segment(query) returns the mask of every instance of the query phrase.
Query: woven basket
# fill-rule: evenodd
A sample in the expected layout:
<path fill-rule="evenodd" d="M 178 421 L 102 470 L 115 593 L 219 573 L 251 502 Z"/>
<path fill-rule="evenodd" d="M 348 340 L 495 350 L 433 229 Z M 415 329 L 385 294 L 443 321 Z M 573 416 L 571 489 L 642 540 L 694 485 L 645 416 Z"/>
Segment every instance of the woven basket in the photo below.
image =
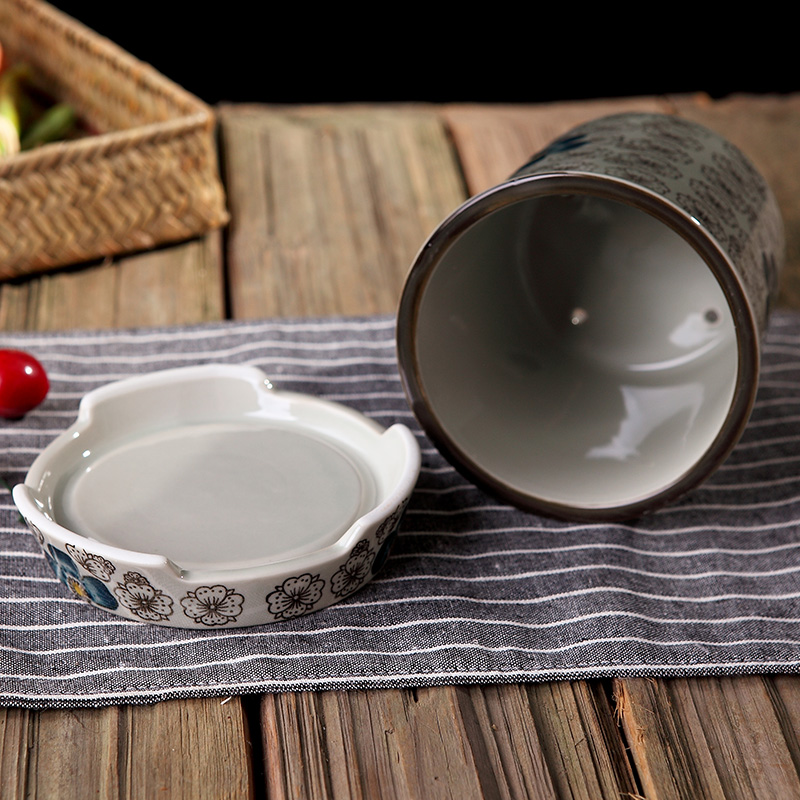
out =
<path fill-rule="evenodd" d="M 54 143 L 0 161 L 0 279 L 137 250 L 193 237 L 228 222 L 214 144 L 214 115 L 209 107 L 118 47 L 40 0 L 0 0 L 0 39 L 8 62 L 25 61 L 31 66 L 34 83 L 51 97 L 71 103 L 92 135 L 66 142 Z"/>

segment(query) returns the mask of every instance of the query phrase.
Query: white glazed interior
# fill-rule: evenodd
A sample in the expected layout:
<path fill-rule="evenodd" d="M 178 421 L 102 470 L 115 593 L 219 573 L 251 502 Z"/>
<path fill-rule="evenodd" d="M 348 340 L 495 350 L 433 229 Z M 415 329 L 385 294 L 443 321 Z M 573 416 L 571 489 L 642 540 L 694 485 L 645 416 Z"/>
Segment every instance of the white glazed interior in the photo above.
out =
<path fill-rule="evenodd" d="M 679 234 L 644 211 L 614 200 L 586 195 L 543 195 L 502 206 L 459 233 L 427 275 L 416 311 L 414 338 L 415 377 L 445 447 L 478 476 L 515 494 L 580 509 L 623 507 L 660 493 L 690 471 L 718 436 L 731 409 L 739 370 L 736 331 L 726 296 L 706 263 Z"/>
<path fill-rule="evenodd" d="M 55 521 L 65 536 L 75 536 L 128 553 L 163 557 L 173 570 L 188 578 L 248 569 L 269 569 L 281 563 L 318 568 L 327 548 L 352 548 L 359 522 L 381 505 L 390 511 L 409 493 L 416 478 L 418 452 L 410 432 L 398 425 L 386 431 L 356 411 L 321 399 L 272 389 L 260 370 L 216 365 L 162 372 L 113 384 L 86 396 L 77 422 L 37 459 L 16 497 L 21 499 L 25 516 L 42 528 Z"/>

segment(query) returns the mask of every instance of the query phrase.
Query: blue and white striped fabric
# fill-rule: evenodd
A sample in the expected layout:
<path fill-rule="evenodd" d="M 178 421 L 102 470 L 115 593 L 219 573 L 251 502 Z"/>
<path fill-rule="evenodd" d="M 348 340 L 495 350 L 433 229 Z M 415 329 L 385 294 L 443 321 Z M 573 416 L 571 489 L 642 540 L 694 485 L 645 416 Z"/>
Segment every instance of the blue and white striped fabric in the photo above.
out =
<path fill-rule="evenodd" d="M 393 318 L 237 322 L 178 329 L 0 335 L 0 346 L 25 348 L 41 359 L 49 373 L 53 389 L 44 404 L 21 421 L 0 423 L 0 473 L 9 486 L 21 480 L 37 453 L 74 419 L 80 397 L 91 388 L 128 375 L 183 365 L 224 361 L 259 365 L 279 386 L 350 404 L 386 426 L 401 420 L 419 435 L 424 458 L 421 475 L 391 558 L 375 580 L 349 599 L 328 609 L 287 622 L 237 630 L 182 631 L 126 621 L 94 609 L 75 597 L 53 576 L 35 540 L 21 522 L 7 490 L 0 490 L 0 704 L 36 707 L 65 707 L 153 701 L 167 698 L 308 689 L 358 688 L 601 677 L 797 671 L 800 664 L 800 316 L 783 312 L 774 316 L 765 349 L 762 382 L 753 418 L 740 445 L 710 481 L 678 504 L 629 524 L 570 524 L 533 516 L 495 502 L 456 473 L 421 434 L 406 404 L 396 370 Z"/>

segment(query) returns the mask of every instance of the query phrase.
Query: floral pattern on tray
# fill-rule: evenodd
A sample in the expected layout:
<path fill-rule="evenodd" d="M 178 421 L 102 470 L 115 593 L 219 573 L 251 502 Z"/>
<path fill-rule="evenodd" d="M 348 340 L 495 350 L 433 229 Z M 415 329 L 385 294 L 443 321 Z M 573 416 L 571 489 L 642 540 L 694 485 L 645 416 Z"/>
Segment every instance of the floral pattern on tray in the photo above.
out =
<path fill-rule="evenodd" d="M 322 599 L 325 582 L 320 576 L 309 573 L 305 573 L 299 576 L 288 578 L 275 588 L 266 598 L 270 613 L 277 619 L 287 619 L 303 615 L 312 611 L 317 604 Z"/>
<path fill-rule="evenodd" d="M 77 596 L 103 608 L 114 609 L 118 608 L 118 603 L 103 581 L 92 575 L 81 575 L 77 565 L 68 554 L 50 544 L 46 544 L 44 549 L 45 555 L 51 568 L 58 579 Z"/>
<path fill-rule="evenodd" d="M 364 584 L 370 576 L 371 568 L 375 558 L 375 551 L 371 548 L 368 540 L 362 540 L 356 545 L 347 561 L 341 566 L 333 576 L 331 582 L 331 591 L 338 599 L 354 592 Z"/>
<path fill-rule="evenodd" d="M 78 548 L 68 542 L 65 547 L 73 559 L 77 563 L 93 576 L 103 581 L 109 581 L 117 568 L 108 560 L 100 556 Z"/>
<path fill-rule="evenodd" d="M 120 579 L 116 577 L 122 570 L 110 560 L 85 548 L 69 543 L 62 549 L 49 541 L 36 526 L 25 520 L 39 543 L 55 576 L 78 597 L 100 608 L 119 612 L 126 611 L 131 618 L 152 623 L 169 623 L 178 611 L 196 628 L 217 628 L 237 623 L 247 604 L 244 594 L 223 584 L 203 585 L 181 592 L 178 603 L 169 592 L 153 584 L 149 578 L 136 570 L 126 570 Z M 372 536 L 360 540 L 327 580 L 321 574 L 308 572 L 287 578 L 276 584 L 263 600 L 274 621 L 284 621 L 307 614 L 356 592 L 385 564 L 398 531 L 408 501 L 407 497 L 377 526 Z"/>
<path fill-rule="evenodd" d="M 173 599 L 162 591 L 154 587 L 144 576 L 137 572 L 131 571 L 125 573 L 123 581 L 117 584 L 114 591 L 121 604 L 142 620 L 150 622 L 166 621 L 172 615 L 174 603 Z"/>
<path fill-rule="evenodd" d="M 213 586 L 202 586 L 193 591 L 189 591 L 180 601 L 185 615 L 196 623 L 209 627 L 218 627 L 236 621 L 243 609 L 244 597 L 240 594 L 222 585 L 217 584 Z"/>

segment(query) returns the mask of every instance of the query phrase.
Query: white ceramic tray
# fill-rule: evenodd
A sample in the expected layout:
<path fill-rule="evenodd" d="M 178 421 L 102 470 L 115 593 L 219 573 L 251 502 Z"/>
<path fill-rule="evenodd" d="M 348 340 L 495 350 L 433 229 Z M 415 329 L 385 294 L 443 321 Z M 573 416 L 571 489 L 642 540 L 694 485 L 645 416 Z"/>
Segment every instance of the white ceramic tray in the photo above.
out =
<path fill-rule="evenodd" d="M 43 451 L 12 495 L 22 515 L 39 540 L 56 575 L 75 592 L 95 605 L 130 619 L 177 627 L 198 628 L 243 626 L 289 619 L 333 604 L 363 586 L 384 563 L 403 512 L 419 475 L 420 455 L 416 439 L 403 424 L 385 429 L 353 409 L 317 398 L 275 389 L 260 369 L 234 365 L 209 365 L 169 370 L 126 379 L 92 391 L 83 398 L 76 422 Z"/>

